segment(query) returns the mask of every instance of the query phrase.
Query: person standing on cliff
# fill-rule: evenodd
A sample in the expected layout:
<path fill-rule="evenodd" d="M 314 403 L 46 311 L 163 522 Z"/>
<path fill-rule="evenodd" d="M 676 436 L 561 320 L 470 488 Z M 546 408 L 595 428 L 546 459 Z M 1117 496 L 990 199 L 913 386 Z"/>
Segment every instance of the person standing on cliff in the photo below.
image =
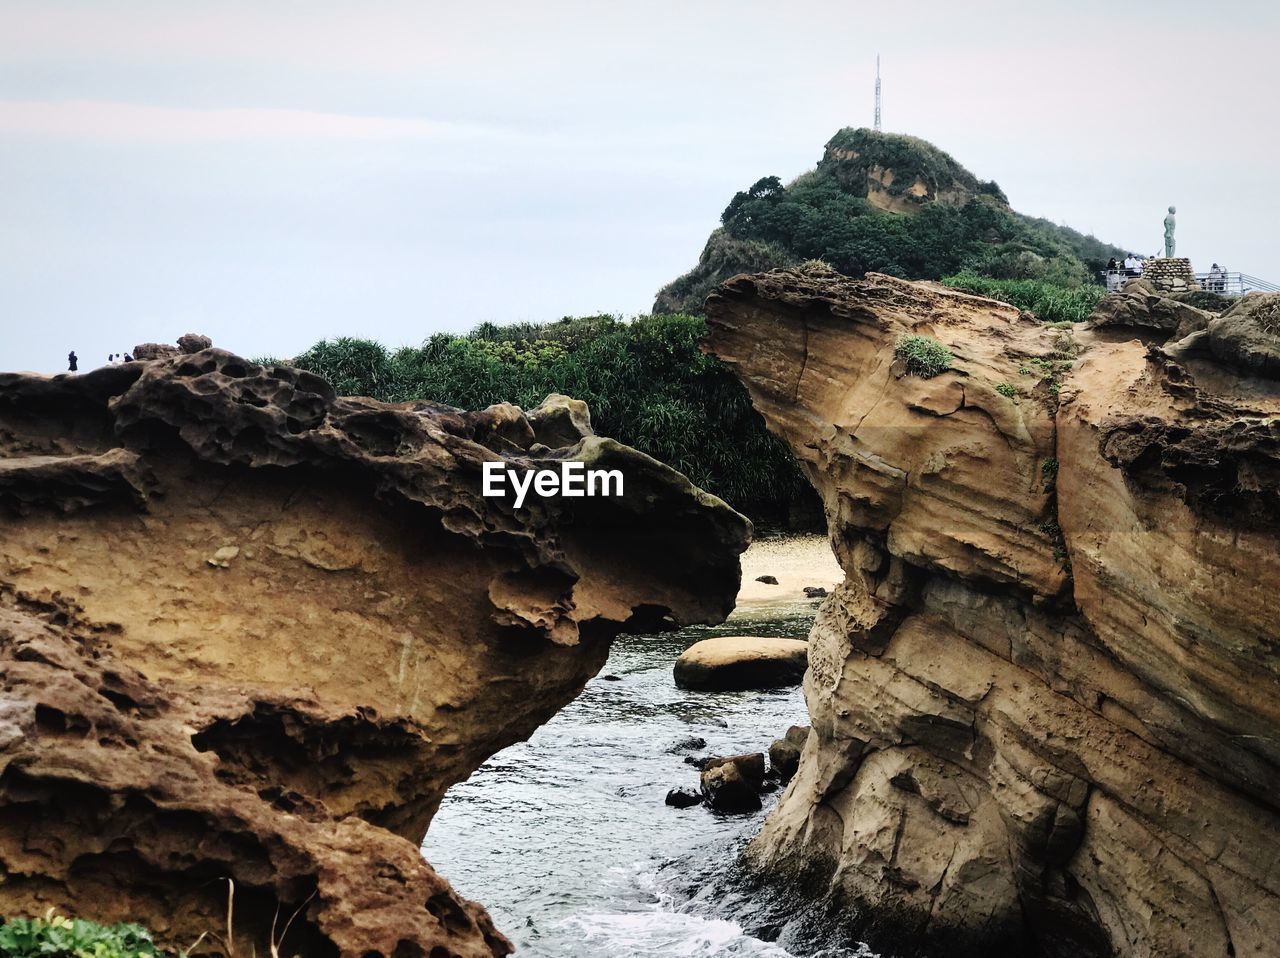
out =
<path fill-rule="evenodd" d="M 78 358 L 73 349 L 68 355 L 68 371 L 73 372 L 78 372 Z"/>
<path fill-rule="evenodd" d="M 1164 252 L 1166 258 L 1173 258 L 1175 254 L 1175 240 L 1174 235 L 1176 224 L 1175 213 L 1176 215 L 1176 207 L 1172 205 L 1168 207 L 1168 214 L 1163 221 L 1164 229 Z"/>

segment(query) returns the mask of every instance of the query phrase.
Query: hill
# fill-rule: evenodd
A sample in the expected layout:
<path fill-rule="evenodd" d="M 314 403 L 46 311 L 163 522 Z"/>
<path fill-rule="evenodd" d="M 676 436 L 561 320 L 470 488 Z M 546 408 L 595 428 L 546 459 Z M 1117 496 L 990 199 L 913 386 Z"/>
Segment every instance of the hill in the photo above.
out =
<path fill-rule="evenodd" d="M 980 180 L 945 152 L 917 137 L 846 128 L 831 138 L 817 167 L 785 185 L 775 176 L 766 176 L 732 198 L 694 268 L 659 291 L 653 312 L 699 313 L 710 290 L 732 275 L 820 260 L 848 276 L 874 271 L 911 279 L 935 279 L 962 272 L 998 279 L 1034 279 L 1070 287 L 1087 283 L 1110 257 L 1124 255 L 1120 249 L 1066 227 L 1015 212 L 997 183 Z"/>

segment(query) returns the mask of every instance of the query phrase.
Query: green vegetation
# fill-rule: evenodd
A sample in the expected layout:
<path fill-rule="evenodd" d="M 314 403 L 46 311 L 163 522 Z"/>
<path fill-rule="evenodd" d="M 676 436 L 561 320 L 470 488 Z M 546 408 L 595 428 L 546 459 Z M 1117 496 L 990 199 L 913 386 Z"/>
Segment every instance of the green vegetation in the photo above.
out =
<path fill-rule="evenodd" d="M 120 924 L 104 926 L 85 920 L 53 915 L 51 910 L 43 919 L 16 919 L 0 920 L 0 954 L 8 958 L 165 958 L 166 953 L 161 951 L 144 928 L 135 924 Z"/>
<path fill-rule="evenodd" d="M 1008 383 L 1000 383 L 995 386 L 996 392 L 1007 398 L 1014 399 L 1017 395 L 1017 391 L 1016 387 Z"/>
<path fill-rule="evenodd" d="M 919 138 L 844 128 L 833 137 L 817 167 L 785 185 L 777 176 L 765 176 L 734 196 L 721 215 L 721 227 L 712 233 L 696 267 L 660 291 L 654 308 L 658 312 L 697 312 L 713 287 L 732 275 L 819 260 L 847 276 L 876 271 L 911 279 L 931 279 L 966 274 L 1004 280 L 1032 280 L 1069 289 L 1086 286 L 1111 257 L 1124 255 L 1122 250 L 1065 227 L 1013 212 L 997 184 L 979 180 L 947 154 Z M 1039 296 L 1043 310 L 1050 298 Z"/>
<path fill-rule="evenodd" d="M 390 351 L 376 342 L 350 338 L 319 342 L 293 362 L 328 379 L 340 394 L 369 396 L 386 401 L 429 400 L 472 410 L 507 401 L 529 410 L 556 391 L 588 402 L 595 429 L 667 463 L 753 518 L 773 519 L 785 513 L 792 502 L 814 494 L 785 445 L 766 432 L 762 419 L 751 407 L 745 390 L 724 364 L 697 349 L 706 327 L 701 318 L 680 315 L 643 316 L 629 322 L 610 316 L 568 318 L 548 325 L 480 326 L 467 335 L 436 334 L 419 347 Z"/>
<path fill-rule="evenodd" d="M 1046 491 L 1052 491 L 1056 486 L 1057 477 L 1059 468 L 1059 461 L 1055 458 L 1049 458 L 1043 461 L 1041 468 L 1042 481 Z"/>
<path fill-rule="evenodd" d="M 970 271 L 942 278 L 946 286 L 1011 304 L 1046 323 L 1081 322 L 1089 316 L 1106 291 L 1101 286 L 1085 285 L 1066 287 L 1042 280 L 1026 279 L 996 279 L 980 276 Z"/>
<path fill-rule="evenodd" d="M 907 135 L 876 132 L 866 128 L 843 128 L 827 143 L 825 159 L 854 164 L 849 171 L 874 168 L 893 171 L 893 179 L 885 188 L 892 195 L 906 195 L 917 181 L 921 181 L 932 195 L 947 189 L 958 188 L 970 193 L 984 193 L 1005 201 L 1004 194 L 994 182 L 982 183 L 952 157 L 925 140 Z"/>
<path fill-rule="evenodd" d="M 951 367 L 953 356 L 944 344 L 929 337 L 914 335 L 901 337 L 895 347 L 895 356 L 905 361 L 908 374 L 930 379 Z"/>

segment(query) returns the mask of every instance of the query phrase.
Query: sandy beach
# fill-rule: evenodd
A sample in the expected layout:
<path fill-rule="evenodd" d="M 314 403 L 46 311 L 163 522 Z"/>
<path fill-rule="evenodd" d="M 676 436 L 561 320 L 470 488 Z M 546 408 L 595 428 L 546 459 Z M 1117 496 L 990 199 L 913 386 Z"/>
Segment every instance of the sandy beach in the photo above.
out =
<path fill-rule="evenodd" d="M 806 598 L 802 590 L 807 586 L 818 586 L 830 590 L 844 578 L 825 535 L 805 535 L 758 540 L 752 543 L 742 557 L 742 584 L 737 600 L 739 608 L 765 603 L 802 601 Z M 776 585 L 759 582 L 756 577 L 769 574 L 779 580 Z"/>

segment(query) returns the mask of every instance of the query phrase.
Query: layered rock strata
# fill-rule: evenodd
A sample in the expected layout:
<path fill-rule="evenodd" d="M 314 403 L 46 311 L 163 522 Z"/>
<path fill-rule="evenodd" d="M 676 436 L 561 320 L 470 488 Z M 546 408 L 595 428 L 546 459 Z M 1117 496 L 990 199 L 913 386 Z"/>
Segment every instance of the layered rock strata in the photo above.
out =
<path fill-rule="evenodd" d="M 459 897 L 422 858 L 418 848 L 444 792 L 497 750 L 526 736 L 575 696 L 602 665 L 616 633 L 721 621 L 732 607 L 750 524 L 672 470 L 592 431 L 584 404 L 555 395 L 528 414 L 508 404 L 473 413 L 436 405 L 337 398 L 323 380 L 294 368 L 257 365 L 217 349 L 73 375 L 0 377 L 0 915 L 68 913 L 101 921 L 141 921 L 174 949 L 204 937 L 194 953 L 383 956 L 489 956 L 511 951 L 482 908 Z M 623 497 L 502 499 L 481 497 L 482 464 L 496 460 L 521 470 L 575 460 L 624 473 Z"/>
<path fill-rule="evenodd" d="M 1163 303 L 1110 303 L 1093 328 L 1052 329 L 1002 303 L 871 273 L 862 280 L 779 271 L 729 280 L 708 301 L 709 349 L 735 369 L 772 430 L 789 442 L 824 501 L 831 543 L 847 577 L 821 607 L 812 631 L 805 691 L 812 722 L 795 777 L 748 854 L 755 863 L 843 906 L 855 930 L 895 954 L 1206 956 L 1273 955 L 1280 932 L 1280 387 L 1252 339 L 1248 364 L 1223 347 L 1233 318 L 1214 319 L 1177 342 L 1167 337 L 1207 323 Z M 925 336 L 946 345 L 950 368 L 928 379 L 911 374 L 898 346 L 906 336 Z M 1235 317 L 1256 338 L 1270 307 L 1256 302 Z"/>

